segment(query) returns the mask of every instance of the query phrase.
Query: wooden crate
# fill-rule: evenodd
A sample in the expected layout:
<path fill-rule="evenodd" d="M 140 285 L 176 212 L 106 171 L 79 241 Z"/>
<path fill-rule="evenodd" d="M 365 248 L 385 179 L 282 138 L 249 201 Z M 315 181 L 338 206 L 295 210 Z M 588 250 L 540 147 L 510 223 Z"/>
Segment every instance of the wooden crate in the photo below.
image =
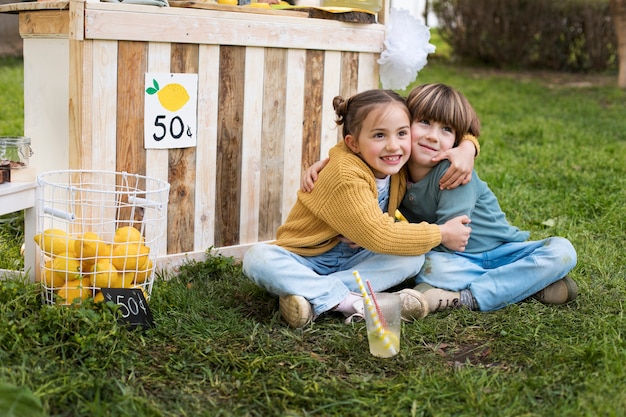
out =
<path fill-rule="evenodd" d="M 173 266 L 187 258 L 201 258 L 210 246 L 227 255 L 241 256 L 249 244 L 271 239 L 293 205 L 303 169 L 324 156 L 340 137 L 334 123 L 332 97 L 378 87 L 378 57 L 383 48 L 384 24 L 359 24 L 282 14 L 274 15 L 228 11 L 71 1 L 67 10 L 58 2 L 58 10 L 20 10 L 20 32 L 25 40 L 25 133 L 31 137 L 36 154 L 39 138 L 33 114 L 45 117 L 46 109 L 67 104 L 67 136 L 47 138 L 50 152 L 60 152 L 58 169 L 81 169 L 129 172 L 169 181 L 171 187 L 167 217 L 167 243 L 159 258 L 160 265 Z M 196 147 L 170 150 L 143 149 L 144 76 L 145 72 L 198 73 L 198 127 Z M 29 79 L 33 79 L 32 88 L 37 88 L 37 80 L 47 70 L 31 56 L 50 46 L 49 40 L 61 41 L 60 50 L 70 58 L 56 71 L 62 73 L 67 64 L 67 97 L 46 97 L 29 90 Z"/>

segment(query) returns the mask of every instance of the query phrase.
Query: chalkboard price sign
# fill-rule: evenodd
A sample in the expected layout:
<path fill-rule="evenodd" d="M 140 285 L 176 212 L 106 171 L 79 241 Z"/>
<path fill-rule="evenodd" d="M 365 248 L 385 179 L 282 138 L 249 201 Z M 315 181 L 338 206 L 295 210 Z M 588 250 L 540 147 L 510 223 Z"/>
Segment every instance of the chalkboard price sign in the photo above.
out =
<path fill-rule="evenodd" d="M 128 323 L 130 327 L 135 328 L 141 326 L 144 330 L 155 326 L 152 315 L 142 290 L 138 288 L 102 288 L 102 293 L 104 297 L 105 301 L 111 301 L 119 306 L 122 315 L 122 319 Z"/>

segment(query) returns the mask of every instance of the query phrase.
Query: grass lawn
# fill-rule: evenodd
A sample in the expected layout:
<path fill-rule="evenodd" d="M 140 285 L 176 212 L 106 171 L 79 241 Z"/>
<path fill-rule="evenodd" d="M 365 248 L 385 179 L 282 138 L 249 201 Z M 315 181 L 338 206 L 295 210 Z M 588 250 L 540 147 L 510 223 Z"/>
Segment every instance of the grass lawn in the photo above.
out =
<path fill-rule="evenodd" d="M 445 82 L 462 90 L 474 105 L 483 123 L 482 150 L 475 167 L 492 188 L 512 224 L 530 231 L 534 240 L 558 234 L 571 240 L 578 252 L 578 264 L 571 274 L 581 287 L 578 299 L 566 306 L 546 306 L 534 301 L 523 302 L 490 314 L 455 310 L 430 315 L 423 320 L 403 325 L 400 354 L 390 359 L 376 359 L 369 354 L 364 322 L 346 326 L 338 316 L 324 316 L 305 329 L 291 330 L 280 320 L 276 301 L 243 277 L 239 265 L 231 259 L 213 255 L 205 262 L 190 262 L 176 274 L 159 275 L 149 304 L 157 327 L 146 331 L 130 331 L 116 321 L 115 309 L 104 304 L 91 308 L 65 308 L 42 306 L 37 285 L 14 281 L 0 282 L 0 411 L 19 394 L 23 395 L 13 404 L 28 412 L 8 415 L 91 416 L 622 416 L 626 411 L 626 219 L 626 92 L 615 89 L 613 79 L 540 73 L 507 73 L 457 66 L 433 58 L 415 82 Z M 12 134 L 16 116 L 0 115 L 0 134 Z M 0 79 L 11 63 L 0 64 Z M 0 102 L 7 101 L 2 87 Z"/>

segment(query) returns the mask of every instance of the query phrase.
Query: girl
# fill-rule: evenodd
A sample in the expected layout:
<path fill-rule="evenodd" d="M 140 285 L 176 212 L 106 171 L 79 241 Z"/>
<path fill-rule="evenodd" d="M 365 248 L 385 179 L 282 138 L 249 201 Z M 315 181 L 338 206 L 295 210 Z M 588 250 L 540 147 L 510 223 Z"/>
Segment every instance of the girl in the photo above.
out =
<path fill-rule="evenodd" d="M 369 90 L 345 99 L 336 96 L 333 101 L 337 125 L 342 126 L 344 140 L 330 150 L 330 161 L 319 177 L 314 189 L 311 193 L 298 192 L 298 198 L 285 223 L 278 228 L 276 241 L 270 244 L 260 243 L 250 248 L 244 256 L 243 271 L 254 282 L 279 298 L 279 310 L 285 321 L 292 327 L 302 327 L 326 311 L 338 311 L 347 317 L 362 314 L 362 302 L 353 274 L 356 269 L 363 278 L 370 281 L 375 291 L 386 290 L 417 274 L 425 260 L 423 254 L 440 244 L 455 251 L 462 250 L 469 237 L 468 216 L 462 215 L 440 225 L 395 222 L 393 216 L 406 190 L 406 178 L 402 168 L 409 158 L 411 149 L 410 118 L 404 98 L 390 90 Z M 402 318 L 407 321 L 422 317 L 429 312 L 423 295 L 410 288 L 399 292 L 402 302 Z"/>

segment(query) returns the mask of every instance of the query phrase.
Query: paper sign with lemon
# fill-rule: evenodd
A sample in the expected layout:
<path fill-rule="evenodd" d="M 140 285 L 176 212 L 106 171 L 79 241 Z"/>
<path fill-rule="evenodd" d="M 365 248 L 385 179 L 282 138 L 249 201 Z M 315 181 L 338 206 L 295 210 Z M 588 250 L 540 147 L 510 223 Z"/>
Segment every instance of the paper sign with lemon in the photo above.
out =
<path fill-rule="evenodd" d="M 162 149 L 183 148 L 196 146 L 197 120 L 197 88 L 198 74 L 150 73 L 145 73 L 145 87 L 144 144 L 146 149 Z"/>

